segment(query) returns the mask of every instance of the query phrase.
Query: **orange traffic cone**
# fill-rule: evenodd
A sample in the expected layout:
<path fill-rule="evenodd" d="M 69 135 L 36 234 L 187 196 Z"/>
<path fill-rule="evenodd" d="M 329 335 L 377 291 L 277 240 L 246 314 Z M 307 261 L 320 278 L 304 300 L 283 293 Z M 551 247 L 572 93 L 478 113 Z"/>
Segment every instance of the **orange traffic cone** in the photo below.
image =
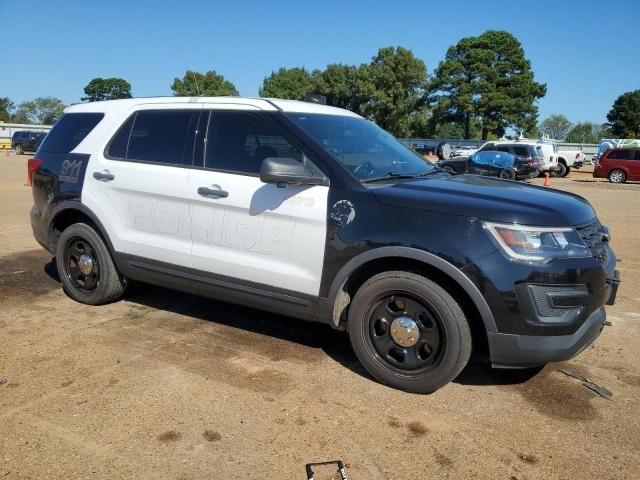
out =
<path fill-rule="evenodd" d="M 550 185 L 550 179 L 549 172 L 545 172 L 545 178 L 544 185 L 545 187 L 549 187 Z"/>

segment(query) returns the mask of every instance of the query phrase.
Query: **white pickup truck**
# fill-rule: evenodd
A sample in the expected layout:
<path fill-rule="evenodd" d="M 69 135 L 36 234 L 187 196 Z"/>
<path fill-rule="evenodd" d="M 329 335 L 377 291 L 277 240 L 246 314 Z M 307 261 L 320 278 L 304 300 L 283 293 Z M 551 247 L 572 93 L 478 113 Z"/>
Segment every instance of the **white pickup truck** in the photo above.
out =
<path fill-rule="evenodd" d="M 554 176 L 559 177 L 563 177 L 567 176 L 572 168 L 580 169 L 584 164 L 585 160 L 585 156 L 583 152 L 576 150 L 560 150 L 557 152 L 558 160 L 558 167 L 556 171 L 551 173 Z"/>

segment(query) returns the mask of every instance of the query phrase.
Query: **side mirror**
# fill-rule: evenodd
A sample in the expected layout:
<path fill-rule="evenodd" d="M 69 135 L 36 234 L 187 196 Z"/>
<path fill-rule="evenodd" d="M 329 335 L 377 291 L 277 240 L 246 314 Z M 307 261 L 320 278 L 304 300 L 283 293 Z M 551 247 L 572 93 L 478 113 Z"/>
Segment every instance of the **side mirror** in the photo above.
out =
<path fill-rule="evenodd" d="M 323 175 L 313 169 L 309 168 L 302 163 L 292 158 L 270 157 L 263 160 L 260 172 L 260 180 L 265 183 L 273 183 L 279 186 L 283 186 L 287 184 L 302 185 L 329 185 L 328 179 Z"/>

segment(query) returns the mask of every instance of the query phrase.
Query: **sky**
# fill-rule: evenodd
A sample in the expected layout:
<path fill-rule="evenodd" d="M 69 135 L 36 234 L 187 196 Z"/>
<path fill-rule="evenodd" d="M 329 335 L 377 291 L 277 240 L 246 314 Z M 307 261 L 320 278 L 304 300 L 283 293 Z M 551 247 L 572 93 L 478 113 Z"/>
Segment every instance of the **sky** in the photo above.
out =
<path fill-rule="evenodd" d="M 303 66 L 311 70 L 331 63 L 366 64 L 381 46 L 404 46 L 425 62 L 430 74 L 444 57 L 448 48 L 465 36 L 476 36 L 489 29 L 507 30 L 520 40 L 538 81 L 547 84 L 547 95 L 539 102 L 540 120 L 554 113 L 564 113 L 572 122 L 585 121 L 604 122 L 614 100 L 622 93 L 640 88 L 640 0 L 581 0 L 499 1 L 495 0 L 401 1 L 394 2 L 334 0 L 315 2 L 301 0 L 265 1 L 228 0 L 224 2 L 197 0 L 176 1 L 124 0 L 0 0 L 2 66 L 0 76 L 0 97 L 9 96 L 16 104 L 40 96 L 54 96 L 68 103 L 79 103 L 85 85 L 94 77 L 122 77 L 131 83 L 133 96 L 171 96 L 170 84 L 188 69 L 200 71 L 214 70 L 234 83 L 242 96 L 257 96 L 263 78 L 280 67 Z"/>

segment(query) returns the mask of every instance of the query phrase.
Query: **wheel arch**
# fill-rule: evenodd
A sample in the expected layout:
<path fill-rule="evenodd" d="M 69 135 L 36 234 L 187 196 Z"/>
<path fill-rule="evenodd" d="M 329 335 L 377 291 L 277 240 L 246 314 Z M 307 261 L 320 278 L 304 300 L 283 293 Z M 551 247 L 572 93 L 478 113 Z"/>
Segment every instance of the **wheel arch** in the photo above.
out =
<path fill-rule="evenodd" d="M 416 271 L 435 281 L 453 294 L 467 316 L 475 338 L 478 333 L 486 340 L 487 333 L 497 332 L 495 320 L 486 301 L 474 283 L 453 264 L 431 253 L 409 247 L 382 247 L 366 252 L 355 257 L 342 267 L 332 282 L 325 305 L 323 318 L 329 318 L 330 323 L 337 328 L 343 326 L 350 302 L 358 288 L 370 277 L 383 271 L 396 270 Z"/>
<path fill-rule="evenodd" d="M 52 211 L 50 217 L 51 219 L 48 228 L 48 240 L 49 246 L 52 252 L 56 251 L 57 242 L 62 232 L 70 225 L 81 222 L 90 224 L 102 238 L 105 242 L 111 254 L 114 253 L 113 245 L 103 225 L 92 210 L 77 200 L 69 200 L 59 203 Z"/>

